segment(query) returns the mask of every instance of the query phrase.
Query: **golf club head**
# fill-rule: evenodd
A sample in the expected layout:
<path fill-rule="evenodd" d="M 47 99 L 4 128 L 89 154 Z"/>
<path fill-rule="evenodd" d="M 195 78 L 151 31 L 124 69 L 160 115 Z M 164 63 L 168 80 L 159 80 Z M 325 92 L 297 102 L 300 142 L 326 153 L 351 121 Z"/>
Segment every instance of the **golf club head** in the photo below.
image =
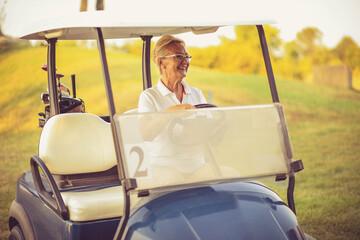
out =
<path fill-rule="evenodd" d="M 61 83 L 60 84 L 58 87 L 58 90 L 62 97 L 64 95 L 66 96 L 70 96 L 70 90 L 65 84 Z"/>
<path fill-rule="evenodd" d="M 42 102 L 45 104 L 49 104 L 50 103 L 49 98 L 49 94 L 47 93 L 42 93 L 41 96 Z"/>

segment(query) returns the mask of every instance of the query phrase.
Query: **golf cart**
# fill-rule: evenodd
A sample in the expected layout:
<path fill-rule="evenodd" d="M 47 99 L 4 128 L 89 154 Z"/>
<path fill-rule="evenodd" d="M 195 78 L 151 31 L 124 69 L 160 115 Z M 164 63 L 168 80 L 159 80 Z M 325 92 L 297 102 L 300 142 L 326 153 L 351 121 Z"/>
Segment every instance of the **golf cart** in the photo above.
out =
<path fill-rule="evenodd" d="M 308 239 L 297 222 L 293 194 L 295 182 L 295 173 L 303 169 L 301 160 L 294 160 L 282 106 L 279 101 L 262 24 L 272 23 L 271 21 L 255 20 L 220 21 L 216 23 L 204 19 L 179 23 L 170 19 L 166 22 L 150 21 L 140 22 L 133 18 L 110 17 L 102 12 L 80 13 L 72 17 L 54 18 L 29 27 L 22 39 L 46 40 L 48 44 L 47 63 L 48 87 L 48 111 L 41 120 L 42 132 L 40 137 L 38 154 L 31 157 L 30 164 L 31 168 L 18 178 L 16 197 L 11 206 L 9 216 L 10 239 L 233 239 Z M 213 33 L 221 26 L 253 25 L 258 31 L 273 102 L 266 105 L 219 107 L 209 104 L 200 106 L 193 110 L 140 113 L 135 110 L 123 113 L 116 113 L 105 48 L 105 39 L 124 38 L 141 38 L 143 42 L 142 68 L 144 89 L 152 86 L 150 67 L 150 46 L 152 37 L 189 32 L 197 34 Z M 99 116 L 89 113 L 67 113 L 61 110 L 64 99 L 56 68 L 56 42 L 63 40 L 85 40 L 97 39 L 110 116 Z M 181 158 L 185 161 L 191 161 L 193 156 L 200 153 L 203 157 L 206 168 L 201 174 L 186 174 L 181 178 L 164 178 L 166 171 L 153 171 L 151 164 L 156 151 L 167 151 L 168 157 Z M 142 119 L 166 119 L 163 129 L 154 140 L 144 140 L 143 128 L 154 128 Z M 276 182 L 288 181 L 287 204 L 262 181 L 271 179 Z M 231 173 L 222 170 L 231 169 Z"/>

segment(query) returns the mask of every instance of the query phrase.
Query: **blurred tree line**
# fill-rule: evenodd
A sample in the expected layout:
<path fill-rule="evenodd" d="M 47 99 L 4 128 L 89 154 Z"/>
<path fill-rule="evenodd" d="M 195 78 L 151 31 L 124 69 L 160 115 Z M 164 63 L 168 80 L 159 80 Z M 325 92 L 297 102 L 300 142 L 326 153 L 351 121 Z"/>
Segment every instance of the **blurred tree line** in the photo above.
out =
<path fill-rule="evenodd" d="M 295 40 L 288 42 L 283 42 L 279 35 L 280 31 L 274 27 L 266 25 L 264 28 L 274 69 L 276 74 L 291 79 L 304 80 L 310 77 L 312 73 L 313 66 L 318 65 L 328 65 L 345 64 L 355 73 L 360 72 L 360 48 L 352 38 L 347 36 L 343 37 L 339 43 L 333 48 L 329 49 L 322 42 L 322 33 L 319 29 L 312 27 L 308 27 L 297 33 Z M 235 39 L 229 39 L 222 36 L 220 45 L 201 48 L 191 47 L 189 50 L 193 56 L 192 64 L 203 67 L 213 69 L 218 69 L 222 71 L 236 72 L 244 74 L 255 74 L 266 75 L 263 61 L 256 27 L 252 26 L 235 26 Z"/>
<path fill-rule="evenodd" d="M 322 42 L 322 33 L 319 29 L 312 27 L 308 27 L 297 33 L 296 39 L 289 42 L 284 42 L 279 36 L 280 30 L 274 27 L 265 24 L 264 28 L 275 74 L 282 77 L 299 80 L 306 80 L 312 77 L 312 68 L 317 65 L 331 65 L 346 64 L 356 76 L 360 74 L 360 48 L 352 38 L 347 36 L 343 37 L 339 43 L 333 48 L 326 47 Z M 221 44 L 214 46 L 210 46 L 202 48 L 196 47 L 188 47 L 188 52 L 193 56 L 191 64 L 196 66 L 228 72 L 235 72 L 243 74 L 251 74 L 266 75 L 266 71 L 264 65 L 256 27 L 252 26 L 235 26 L 235 39 L 231 39 L 224 37 L 220 37 Z M 141 55 L 142 47 L 142 40 L 126 42 L 121 48 L 125 52 Z"/>

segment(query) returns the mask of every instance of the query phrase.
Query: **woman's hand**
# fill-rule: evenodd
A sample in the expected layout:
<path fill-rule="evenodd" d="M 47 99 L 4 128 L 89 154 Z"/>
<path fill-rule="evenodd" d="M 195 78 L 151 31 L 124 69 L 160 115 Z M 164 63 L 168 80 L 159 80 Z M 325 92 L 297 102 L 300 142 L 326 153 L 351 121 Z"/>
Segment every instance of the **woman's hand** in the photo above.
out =
<path fill-rule="evenodd" d="M 157 117 L 147 116 L 142 116 L 140 120 L 140 131 L 144 141 L 152 141 L 164 128 L 172 118 L 174 114 L 162 114 L 160 115 L 155 116 Z M 180 105 L 176 105 L 168 108 L 166 111 L 177 110 L 192 109 L 196 109 L 193 105 L 189 104 L 182 104 Z M 183 113 L 182 116 L 184 115 Z"/>
<path fill-rule="evenodd" d="M 181 105 L 177 105 L 167 108 L 166 111 L 178 110 L 191 109 L 196 109 L 193 105 L 189 104 L 179 104 Z"/>

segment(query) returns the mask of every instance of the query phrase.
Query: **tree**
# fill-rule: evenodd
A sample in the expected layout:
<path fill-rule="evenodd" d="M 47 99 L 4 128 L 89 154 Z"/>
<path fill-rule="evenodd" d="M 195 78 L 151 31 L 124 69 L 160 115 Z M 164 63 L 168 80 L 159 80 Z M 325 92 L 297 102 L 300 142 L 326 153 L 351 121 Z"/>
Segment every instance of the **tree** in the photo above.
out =
<path fill-rule="evenodd" d="M 252 46 L 257 47 L 259 46 L 259 38 L 257 30 L 254 26 L 236 26 L 235 29 L 236 40 L 240 43 L 241 42 L 250 42 Z M 268 25 L 264 25 L 264 30 L 266 34 L 267 43 L 269 47 L 269 52 L 273 53 L 278 50 L 282 45 L 282 41 L 279 36 L 280 30 L 275 27 L 272 27 Z"/>
<path fill-rule="evenodd" d="M 217 48 L 220 50 L 217 56 L 217 61 L 216 65 L 221 69 L 227 71 L 234 71 L 249 74 L 265 74 L 265 70 L 263 62 L 261 50 L 257 28 L 253 26 L 235 26 L 235 33 L 236 39 L 230 39 L 223 37 L 221 39 L 221 45 Z M 280 31 L 274 27 L 268 26 L 264 26 L 270 53 L 274 55 L 276 51 L 280 48 L 282 42 L 278 35 Z"/>
<path fill-rule="evenodd" d="M 123 44 L 120 49 L 124 52 L 126 53 L 133 54 L 140 56 L 142 55 L 142 51 L 143 41 L 140 39 L 136 39 L 138 40 L 130 40 Z"/>
<path fill-rule="evenodd" d="M 270 53 L 275 56 L 277 52 L 281 49 L 283 45 L 283 41 L 282 40 L 279 36 L 280 32 L 280 30 L 275 27 L 271 27 L 270 25 L 265 25 L 264 28 L 264 30 L 266 34 L 267 44 L 268 44 Z"/>
<path fill-rule="evenodd" d="M 310 72 L 311 68 L 310 58 L 302 55 L 300 51 L 300 48 L 298 42 L 294 40 L 295 41 L 288 42 L 285 44 L 284 51 L 284 55 L 282 61 L 278 64 L 281 64 L 280 70 L 281 74 L 285 77 L 289 77 L 298 80 L 304 80 Z"/>
<path fill-rule="evenodd" d="M 360 68 L 360 49 L 356 42 L 350 37 L 346 36 L 342 38 L 342 39 L 333 50 L 339 59 L 345 64 L 346 64 L 353 70 L 356 68 Z"/>
<path fill-rule="evenodd" d="M 322 33 L 319 29 L 312 27 L 308 27 L 306 28 L 305 28 L 301 31 L 297 33 L 296 37 L 296 41 L 299 47 L 300 53 L 304 55 L 304 56 L 308 56 L 312 58 L 313 59 L 317 48 L 323 45 L 322 42 Z"/>

